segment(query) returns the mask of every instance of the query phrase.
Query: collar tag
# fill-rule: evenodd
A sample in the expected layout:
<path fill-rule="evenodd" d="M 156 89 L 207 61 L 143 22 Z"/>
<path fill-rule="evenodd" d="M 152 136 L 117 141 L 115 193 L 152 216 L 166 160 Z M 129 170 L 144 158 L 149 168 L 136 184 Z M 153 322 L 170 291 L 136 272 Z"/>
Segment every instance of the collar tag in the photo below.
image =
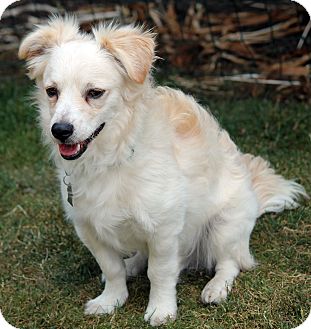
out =
<path fill-rule="evenodd" d="M 72 186 L 70 182 L 67 183 L 66 181 L 66 177 L 67 177 L 71 176 L 66 173 L 68 172 L 65 172 L 65 176 L 63 178 L 63 182 L 67 187 L 67 201 L 73 208 L 73 195 Z"/>
<path fill-rule="evenodd" d="M 67 196 L 68 194 L 67 199 L 68 203 L 73 207 L 73 196 L 72 187 L 71 183 L 68 183 L 67 188 Z"/>

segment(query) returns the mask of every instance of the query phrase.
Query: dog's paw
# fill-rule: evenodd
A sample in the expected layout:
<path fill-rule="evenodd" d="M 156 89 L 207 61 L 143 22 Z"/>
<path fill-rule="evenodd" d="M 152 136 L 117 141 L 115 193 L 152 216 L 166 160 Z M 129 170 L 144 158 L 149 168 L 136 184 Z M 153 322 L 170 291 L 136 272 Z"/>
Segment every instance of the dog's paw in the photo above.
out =
<path fill-rule="evenodd" d="M 174 320 L 176 319 L 177 309 L 177 305 L 164 305 L 150 306 L 148 305 L 144 318 L 147 322 L 149 321 L 151 326 L 158 326 Z"/>
<path fill-rule="evenodd" d="M 227 281 L 216 279 L 218 278 L 214 278 L 206 284 L 201 294 L 201 298 L 203 303 L 213 303 L 217 304 L 220 303 L 225 300 L 227 296 L 231 289 L 231 285 L 226 282 Z"/>
<path fill-rule="evenodd" d="M 123 294 L 117 294 L 119 295 L 109 293 L 105 293 L 105 291 L 100 295 L 94 299 L 91 300 L 86 303 L 85 308 L 85 314 L 111 314 L 114 312 L 115 308 L 120 307 L 124 304 L 128 296 L 128 294 L 127 290 L 122 293 Z"/>

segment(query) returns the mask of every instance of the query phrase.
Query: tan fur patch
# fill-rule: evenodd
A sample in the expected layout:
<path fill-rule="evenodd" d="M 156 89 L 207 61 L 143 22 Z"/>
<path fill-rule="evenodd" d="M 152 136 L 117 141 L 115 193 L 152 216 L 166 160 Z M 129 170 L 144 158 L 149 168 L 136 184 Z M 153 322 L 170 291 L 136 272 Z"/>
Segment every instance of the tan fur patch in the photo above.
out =
<path fill-rule="evenodd" d="M 20 59 L 30 60 L 36 57 L 41 55 L 48 49 L 63 42 L 67 42 L 74 39 L 78 37 L 78 26 L 75 20 L 69 16 L 65 18 L 57 18 L 50 21 L 48 25 L 43 26 L 39 26 L 37 30 L 28 35 L 23 41 L 20 47 L 18 55 Z"/>
<path fill-rule="evenodd" d="M 137 83 L 142 84 L 145 80 L 150 69 L 154 58 L 154 52 L 155 44 L 153 34 L 149 32 L 143 32 L 139 27 L 124 27 L 117 29 L 111 26 L 105 27 L 101 26 L 93 31 L 95 37 L 98 42 L 118 60 L 126 71 L 130 79 Z"/>
<path fill-rule="evenodd" d="M 180 92 L 175 90 L 174 91 L 167 88 L 160 88 L 162 95 L 162 100 L 166 110 L 169 115 L 169 119 L 174 127 L 177 134 L 181 137 L 192 137 L 197 136 L 201 133 L 199 118 L 199 113 L 197 109 L 197 105 L 192 98 L 187 96 Z"/>

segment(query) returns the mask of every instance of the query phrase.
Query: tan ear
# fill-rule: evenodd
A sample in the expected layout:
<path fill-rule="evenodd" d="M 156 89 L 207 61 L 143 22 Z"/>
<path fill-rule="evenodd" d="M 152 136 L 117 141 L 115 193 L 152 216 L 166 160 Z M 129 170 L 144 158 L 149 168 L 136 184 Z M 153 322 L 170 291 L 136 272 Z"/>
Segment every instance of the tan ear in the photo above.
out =
<path fill-rule="evenodd" d="M 123 27 L 118 27 L 110 25 L 111 26 L 100 26 L 92 30 L 97 42 L 99 42 L 101 46 L 111 53 L 121 64 L 126 71 L 130 79 L 141 85 L 144 81 L 152 65 L 154 58 L 155 43 L 154 38 L 155 35 L 149 31 L 145 31 L 140 27 L 127 26 Z"/>
<path fill-rule="evenodd" d="M 48 52 L 49 49 L 60 44 L 77 38 L 79 29 L 77 22 L 73 17 L 68 16 L 64 17 L 54 17 L 45 25 L 38 26 L 36 30 L 30 33 L 21 43 L 18 54 L 19 58 L 27 61 L 30 78 L 35 78 L 42 70 L 46 58 L 44 57 Z"/>

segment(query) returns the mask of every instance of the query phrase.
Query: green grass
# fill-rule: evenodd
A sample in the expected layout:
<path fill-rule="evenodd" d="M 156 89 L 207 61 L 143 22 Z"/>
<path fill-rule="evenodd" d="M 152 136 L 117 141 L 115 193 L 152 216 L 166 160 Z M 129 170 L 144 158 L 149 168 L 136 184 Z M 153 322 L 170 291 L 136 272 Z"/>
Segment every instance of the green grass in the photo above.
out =
<path fill-rule="evenodd" d="M 0 85 L 0 233 L 0 307 L 6 319 L 12 324 L 20 328 L 63 328 L 149 328 L 143 319 L 143 313 L 147 304 L 149 283 L 145 275 L 129 281 L 130 296 L 126 305 L 112 316 L 83 316 L 83 305 L 89 299 L 99 294 L 103 288 L 99 278 L 100 271 L 95 261 L 76 236 L 72 225 L 64 220 L 58 190 L 58 184 L 46 150 L 40 145 L 40 134 L 35 121 L 36 114 L 26 97 L 30 90 L 29 83 L 6 83 Z M 293 211 L 288 211 L 278 215 L 269 214 L 259 219 L 251 238 L 251 248 L 259 264 L 254 270 L 240 275 L 228 300 L 219 306 L 203 306 L 198 296 L 209 278 L 204 272 L 190 272 L 182 274 L 178 289 L 178 318 L 176 322 L 168 324 L 166 328 L 246 328 L 293 328 L 303 322 L 310 310 L 310 252 L 311 208 L 309 203 Z M 278 105 L 269 101 L 254 99 L 236 100 L 214 99 L 209 102 L 200 94 L 199 99 L 204 103 L 208 103 L 213 112 L 243 151 L 261 155 L 270 160 L 280 173 L 301 183 L 311 192 L 311 111 L 307 105 L 292 102 Z"/>

